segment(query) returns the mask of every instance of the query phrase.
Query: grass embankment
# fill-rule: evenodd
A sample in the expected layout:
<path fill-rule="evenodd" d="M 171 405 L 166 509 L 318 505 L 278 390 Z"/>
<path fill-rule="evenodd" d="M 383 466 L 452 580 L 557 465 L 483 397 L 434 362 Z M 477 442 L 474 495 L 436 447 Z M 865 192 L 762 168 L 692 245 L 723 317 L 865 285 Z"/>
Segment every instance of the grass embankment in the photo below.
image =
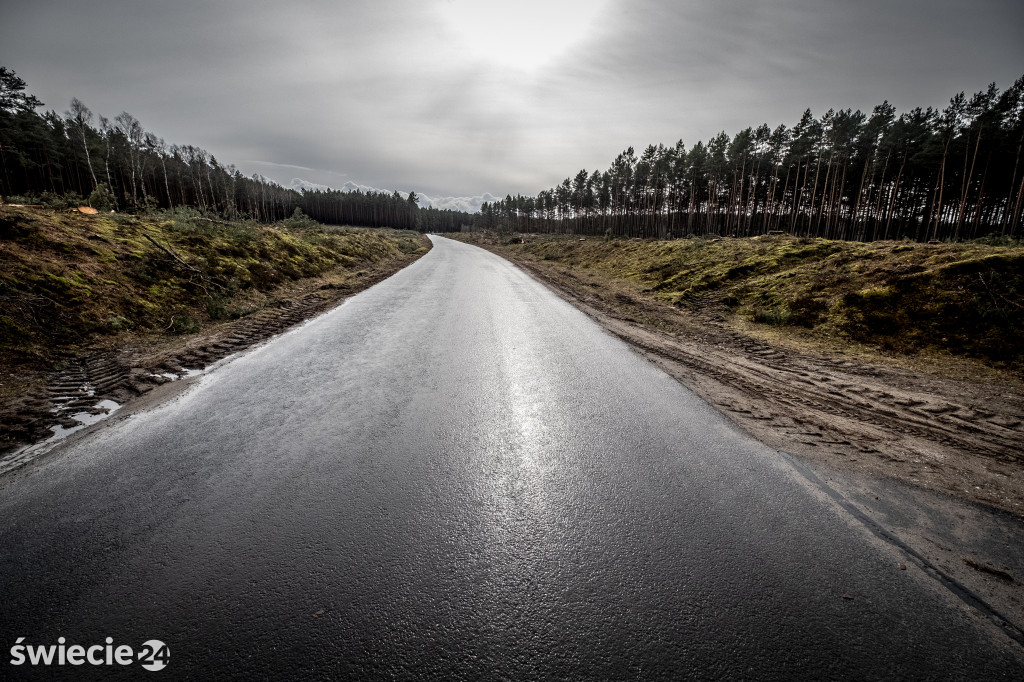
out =
<path fill-rule="evenodd" d="M 933 349 L 978 358 L 995 365 L 1020 371 L 1024 366 L 1024 245 L 998 246 L 975 243 L 926 244 L 888 241 L 866 243 L 797 238 L 779 235 L 742 239 L 602 240 L 529 234 L 502 238 L 465 234 L 469 241 L 489 243 L 510 254 L 584 270 L 593 275 L 630 283 L 637 291 L 686 309 L 719 312 L 736 322 L 772 326 L 776 331 L 824 341 L 866 343 L 884 352 L 910 354 Z"/>
<path fill-rule="evenodd" d="M 218 321 L 242 317 L 275 303 L 275 291 L 308 278 L 323 278 L 318 287 L 344 288 L 357 280 L 369 269 L 390 261 L 403 262 L 428 248 L 417 233 L 324 226 L 300 216 L 268 227 L 256 223 L 215 221 L 190 213 L 145 217 L 111 214 L 85 215 L 76 211 L 0 206 L 0 368 L 33 370 L 52 369 L 86 345 L 116 346 L 121 342 L 192 333 Z"/>

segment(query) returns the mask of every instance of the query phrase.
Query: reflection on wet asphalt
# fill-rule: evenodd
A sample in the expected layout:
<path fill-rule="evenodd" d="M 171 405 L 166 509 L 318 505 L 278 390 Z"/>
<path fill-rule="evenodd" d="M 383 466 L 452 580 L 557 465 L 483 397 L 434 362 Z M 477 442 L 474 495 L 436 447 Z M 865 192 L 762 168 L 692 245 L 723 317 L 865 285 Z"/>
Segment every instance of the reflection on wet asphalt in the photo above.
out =
<path fill-rule="evenodd" d="M 60 670 L 10 666 L 6 650 L 22 635 L 31 644 L 67 642 L 168 643 L 172 660 L 163 675 L 199 678 L 541 679 L 991 677 L 1018 674 L 1021 663 L 948 596 L 908 570 L 795 473 L 782 457 L 738 432 L 718 413 L 519 270 L 477 248 L 434 237 L 435 249 L 413 265 L 329 313 L 207 374 L 177 400 L 104 427 L 0 485 L 0 629 L 7 673 L 51 675 Z M 139 672 L 137 666 L 62 668 L 67 677 Z"/>

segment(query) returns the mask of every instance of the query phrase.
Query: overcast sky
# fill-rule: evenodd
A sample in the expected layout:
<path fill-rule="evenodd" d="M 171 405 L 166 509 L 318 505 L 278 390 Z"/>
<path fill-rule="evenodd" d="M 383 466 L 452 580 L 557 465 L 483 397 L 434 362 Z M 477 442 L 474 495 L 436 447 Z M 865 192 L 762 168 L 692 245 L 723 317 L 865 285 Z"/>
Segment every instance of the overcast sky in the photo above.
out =
<path fill-rule="evenodd" d="M 1003 90 L 1024 74 L 1024 3 L 1019 0 L 393 0 L 261 2 L 257 0 L 0 0 L 0 64 L 16 71 L 47 107 L 63 113 L 74 95 L 110 119 L 125 109 L 169 143 L 196 144 L 248 174 L 259 173 L 287 186 L 294 178 L 338 188 L 347 184 L 418 192 L 443 205 L 474 207 L 488 194 L 536 194 L 581 169 L 604 170 L 624 148 L 682 139 L 688 147 L 723 130 L 730 134 L 761 123 L 793 125 L 807 106 L 817 115 L 831 108 L 869 109 L 887 99 L 901 112 L 917 106 L 943 107 L 956 92 L 981 90 L 994 80 Z"/>

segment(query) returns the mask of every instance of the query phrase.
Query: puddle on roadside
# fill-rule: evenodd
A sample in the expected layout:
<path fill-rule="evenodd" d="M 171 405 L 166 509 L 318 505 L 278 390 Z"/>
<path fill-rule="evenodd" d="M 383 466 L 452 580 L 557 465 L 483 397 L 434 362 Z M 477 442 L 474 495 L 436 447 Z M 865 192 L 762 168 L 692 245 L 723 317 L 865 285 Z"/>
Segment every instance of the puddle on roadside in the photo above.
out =
<path fill-rule="evenodd" d="M 122 405 L 112 400 L 106 399 L 101 401 L 88 411 L 78 412 L 67 417 L 81 423 L 71 427 L 65 427 L 58 424 L 50 427 L 55 434 L 40 444 L 43 444 L 62 439 L 73 433 L 98 422 L 117 411 Z"/>
<path fill-rule="evenodd" d="M 70 427 L 65 427 L 59 424 L 49 427 L 54 434 L 42 441 L 24 446 L 0 460 L 0 474 L 13 470 L 48 452 L 70 435 L 102 420 L 108 417 L 119 409 L 122 405 L 112 400 L 106 399 L 99 402 L 87 411 L 80 411 L 68 416 L 80 423 Z"/>

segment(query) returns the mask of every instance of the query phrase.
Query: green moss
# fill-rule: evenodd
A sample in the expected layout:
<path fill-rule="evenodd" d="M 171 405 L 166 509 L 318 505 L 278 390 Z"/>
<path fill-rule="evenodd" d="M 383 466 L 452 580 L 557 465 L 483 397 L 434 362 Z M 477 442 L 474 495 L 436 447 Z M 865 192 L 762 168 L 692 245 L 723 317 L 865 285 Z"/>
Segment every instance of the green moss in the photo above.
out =
<path fill-rule="evenodd" d="M 27 335 L 27 331 L 16 323 L 11 317 L 5 316 L 0 316 L 0 343 L 9 344 L 20 344 Z"/>

